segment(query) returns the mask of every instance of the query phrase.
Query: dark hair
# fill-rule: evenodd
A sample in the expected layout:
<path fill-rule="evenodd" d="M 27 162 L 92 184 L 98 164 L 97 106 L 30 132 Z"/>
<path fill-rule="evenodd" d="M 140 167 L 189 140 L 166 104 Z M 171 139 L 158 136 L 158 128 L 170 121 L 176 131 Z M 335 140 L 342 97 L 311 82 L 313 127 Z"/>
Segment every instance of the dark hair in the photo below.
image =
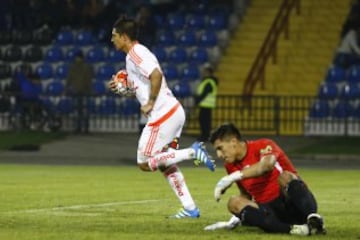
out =
<path fill-rule="evenodd" d="M 241 140 L 241 136 L 240 132 L 233 123 L 225 123 L 221 125 L 211 133 L 210 139 L 209 139 L 212 144 L 217 140 L 219 139 L 222 140 L 226 138 L 227 137 L 234 137 L 238 139 L 239 140 Z"/>
<path fill-rule="evenodd" d="M 126 34 L 130 39 L 131 40 L 137 40 L 138 26 L 135 20 L 128 18 L 124 15 L 121 15 L 116 21 L 113 26 L 113 27 L 118 34 Z"/>

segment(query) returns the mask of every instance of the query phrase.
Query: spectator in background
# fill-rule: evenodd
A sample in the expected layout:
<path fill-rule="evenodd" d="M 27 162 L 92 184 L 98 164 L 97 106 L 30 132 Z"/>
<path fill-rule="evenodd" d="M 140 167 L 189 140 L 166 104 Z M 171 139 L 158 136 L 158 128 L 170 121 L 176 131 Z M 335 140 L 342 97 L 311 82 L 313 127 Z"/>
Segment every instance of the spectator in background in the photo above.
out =
<path fill-rule="evenodd" d="M 212 109 L 216 108 L 217 87 L 218 83 L 218 79 L 214 75 L 214 69 L 210 64 L 206 64 L 202 70 L 202 79 L 197 89 L 197 95 L 194 102 L 198 105 L 199 109 L 199 114 L 200 136 L 198 140 L 203 142 L 208 141 L 210 135 L 212 124 Z"/>
<path fill-rule="evenodd" d="M 336 53 L 334 60 L 334 64 L 341 67 L 346 68 L 350 67 L 352 65 L 360 63 L 360 48 L 359 44 L 360 40 L 360 27 L 359 27 L 355 30 L 349 30 L 341 41 Z"/>
<path fill-rule="evenodd" d="M 144 45 L 148 48 L 151 49 L 155 42 L 156 35 L 157 29 L 157 23 L 154 17 L 150 8 L 150 7 L 144 5 L 142 6 L 141 6 L 136 16 L 135 20 L 138 24 L 139 29 L 138 34 L 138 39 L 140 43 Z"/>
<path fill-rule="evenodd" d="M 70 64 L 66 85 L 66 93 L 72 95 L 74 98 L 77 115 L 75 125 L 75 133 L 88 133 L 89 129 L 89 118 L 88 113 L 86 109 L 86 103 L 87 97 L 92 94 L 92 81 L 94 74 L 92 66 L 85 62 L 83 54 L 80 50 L 76 56 L 74 62 Z"/>

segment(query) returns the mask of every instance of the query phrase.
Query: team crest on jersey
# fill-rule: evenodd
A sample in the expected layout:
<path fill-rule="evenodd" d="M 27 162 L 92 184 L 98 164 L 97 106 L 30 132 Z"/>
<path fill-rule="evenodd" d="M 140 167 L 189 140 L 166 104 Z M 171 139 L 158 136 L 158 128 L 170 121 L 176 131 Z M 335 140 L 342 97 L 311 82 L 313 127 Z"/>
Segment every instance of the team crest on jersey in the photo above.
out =
<path fill-rule="evenodd" d="M 272 147 L 269 145 L 268 144 L 265 148 L 261 149 L 260 150 L 260 154 L 262 155 L 267 154 L 272 152 Z"/>

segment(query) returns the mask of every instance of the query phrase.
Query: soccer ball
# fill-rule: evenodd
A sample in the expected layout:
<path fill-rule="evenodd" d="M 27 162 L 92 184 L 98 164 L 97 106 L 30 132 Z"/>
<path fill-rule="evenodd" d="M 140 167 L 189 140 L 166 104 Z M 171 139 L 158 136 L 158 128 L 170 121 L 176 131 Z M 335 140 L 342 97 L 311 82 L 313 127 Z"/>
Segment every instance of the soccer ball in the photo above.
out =
<path fill-rule="evenodd" d="M 125 69 L 121 69 L 123 70 L 118 71 L 114 77 L 113 79 L 116 83 L 116 89 L 118 94 L 126 94 L 129 88 L 127 78 L 128 75 Z"/>

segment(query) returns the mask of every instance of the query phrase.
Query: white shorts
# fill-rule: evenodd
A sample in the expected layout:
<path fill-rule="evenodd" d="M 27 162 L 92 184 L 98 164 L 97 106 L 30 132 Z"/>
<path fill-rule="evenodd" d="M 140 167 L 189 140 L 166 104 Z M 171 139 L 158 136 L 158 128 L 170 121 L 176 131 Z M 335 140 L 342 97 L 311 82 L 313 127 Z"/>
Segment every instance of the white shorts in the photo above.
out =
<path fill-rule="evenodd" d="M 149 157 L 153 156 L 162 150 L 164 146 L 171 142 L 175 138 L 180 137 L 185 121 L 185 112 L 180 103 L 174 112 L 163 121 L 160 121 L 158 124 L 152 125 L 152 123 L 147 123 L 143 130 L 138 142 L 137 159 L 137 164 L 146 163 Z"/>

